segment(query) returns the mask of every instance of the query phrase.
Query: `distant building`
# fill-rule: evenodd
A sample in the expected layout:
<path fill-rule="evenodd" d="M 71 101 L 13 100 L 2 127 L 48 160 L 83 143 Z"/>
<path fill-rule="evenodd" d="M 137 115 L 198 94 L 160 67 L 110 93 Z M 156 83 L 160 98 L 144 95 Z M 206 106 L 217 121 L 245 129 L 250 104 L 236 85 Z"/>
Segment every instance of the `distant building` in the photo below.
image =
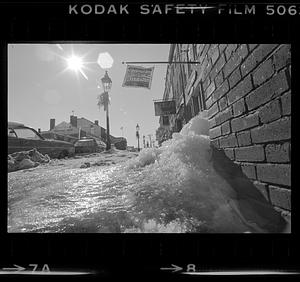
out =
<path fill-rule="evenodd" d="M 86 136 L 91 137 L 97 138 L 106 143 L 106 131 L 103 127 L 99 126 L 98 119 L 93 122 L 83 117 L 79 118 L 77 116 L 71 115 L 70 118 L 70 122 L 63 121 L 55 126 L 55 119 L 50 119 L 50 130 L 42 132 L 44 136 L 54 136 L 59 137 L 63 136 L 64 140 L 66 140 L 66 136 L 78 139 Z M 127 140 L 123 137 L 115 137 L 111 135 L 110 136 L 112 144 L 119 143 L 121 142 L 127 146 Z M 122 148 L 126 147 L 122 144 Z M 74 139 L 69 139 L 72 140 Z"/>

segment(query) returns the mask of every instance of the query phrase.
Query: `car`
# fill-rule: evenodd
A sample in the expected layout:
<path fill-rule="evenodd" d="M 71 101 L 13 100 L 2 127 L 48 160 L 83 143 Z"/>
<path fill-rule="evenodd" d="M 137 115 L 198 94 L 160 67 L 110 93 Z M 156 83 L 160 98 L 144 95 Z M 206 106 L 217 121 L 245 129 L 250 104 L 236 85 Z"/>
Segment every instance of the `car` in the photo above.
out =
<path fill-rule="evenodd" d="M 95 139 L 86 137 L 82 137 L 82 138 L 75 142 L 74 147 L 75 145 L 75 153 L 93 153 L 97 152 L 98 148 L 98 145 Z"/>
<path fill-rule="evenodd" d="M 8 155 L 16 152 L 32 150 L 34 147 L 42 154 L 47 154 L 51 158 L 62 158 L 74 155 L 75 151 L 75 148 L 73 144 L 65 141 L 47 139 L 42 136 L 36 130 L 21 123 L 13 122 L 8 122 Z"/>

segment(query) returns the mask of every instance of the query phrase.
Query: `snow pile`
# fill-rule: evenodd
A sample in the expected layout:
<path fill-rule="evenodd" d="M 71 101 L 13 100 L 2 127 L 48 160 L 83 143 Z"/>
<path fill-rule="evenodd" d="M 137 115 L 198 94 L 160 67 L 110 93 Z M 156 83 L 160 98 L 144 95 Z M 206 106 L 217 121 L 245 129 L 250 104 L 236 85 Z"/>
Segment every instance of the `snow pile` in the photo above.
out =
<path fill-rule="evenodd" d="M 8 172 L 36 167 L 37 166 L 41 163 L 47 163 L 50 161 L 50 157 L 46 154 L 47 155 L 44 155 L 40 153 L 34 148 L 34 149 L 27 151 L 16 152 L 12 154 L 8 155 Z"/>
<path fill-rule="evenodd" d="M 211 153 L 210 150 L 209 127 L 208 121 L 206 118 L 206 113 L 201 114 L 195 117 L 183 127 L 180 133 L 173 133 L 172 139 L 163 142 L 161 148 L 150 148 L 144 149 L 139 153 L 138 157 L 131 161 L 128 166 L 129 168 L 136 167 L 143 167 L 158 161 L 162 162 L 167 161 L 166 166 L 174 156 L 174 155 L 182 161 L 187 161 L 191 163 L 199 165 L 203 167 L 207 162 Z"/>
<path fill-rule="evenodd" d="M 209 123 L 207 118 L 208 114 L 207 111 L 203 111 L 188 122 L 182 129 L 180 133 L 182 135 L 194 135 L 192 134 L 199 135 L 204 135 L 208 136 L 209 134 Z"/>
<path fill-rule="evenodd" d="M 141 210 L 147 220 L 155 219 L 163 220 L 164 224 L 169 224 L 172 218 L 188 218 L 192 217 L 202 222 L 199 232 L 225 233 L 230 232 L 238 233 L 249 232 L 269 232 L 260 228 L 260 226 L 265 226 L 268 220 L 276 225 L 277 217 L 271 213 L 272 207 L 269 203 L 263 201 L 258 197 L 252 200 L 248 195 L 255 187 L 251 184 L 246 187 L 234 187 L 220 174 L 215 171 L 215 161 L 226 163 L 225 159 L 214 159 L 215 150 L 210 143 L 208 121 L 204 114 L 192 118 L 190 122 L 183 127 L 180 133 L 174 133 L 171 139 L 163 142 L 161 148 L 151 148 L 142 150 L 137 158 L 130 160 L 127 164 L 127 169 L 138 169 L 140 177 L 138 190 L 134 194 L 136 210 Z M 270 213 L 269 217 L 263 214 L 258 214 L 253 204 L 256 200 L 258 205 L 264 206 Z M 253 222 L 247 219 L 251 217 Z M 158 225 L 154 228 L 160 229 Z M 162 217 L 162 213 L 167 215 Z"/>

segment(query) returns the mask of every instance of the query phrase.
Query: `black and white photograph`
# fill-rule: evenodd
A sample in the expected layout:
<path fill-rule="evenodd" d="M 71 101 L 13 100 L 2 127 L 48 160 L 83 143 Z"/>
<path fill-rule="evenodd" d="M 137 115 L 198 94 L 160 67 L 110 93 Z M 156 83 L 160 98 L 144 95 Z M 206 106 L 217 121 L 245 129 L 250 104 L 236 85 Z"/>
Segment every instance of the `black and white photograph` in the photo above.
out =
<path fill-rule="evenodd" d="M 0 45 L 1 125 L 0 254 L 0 281 L 16 281 L 31 278 L 48 282 L 61 277 L 66 281 L 179 281 L 191 280 L 211 281 L 211 278 L 232 281 L 284 281 L 300 280 L 298 221 L 299 192 L 296 184 L 297 174 L 297 100 L 299 68 L 299 50 L 300 4 L 295 2 L 281 3 L 270 0 L 249 2 L 195 1 L 84 1 L 21 1 L 0 1 Z"/>
<path fill-rule="evenodd" d="M 70 233 L 290 233 L 291 223 L 291 46 L 287 44 L 60 44 L 8 44 L 8 233 Z"/>

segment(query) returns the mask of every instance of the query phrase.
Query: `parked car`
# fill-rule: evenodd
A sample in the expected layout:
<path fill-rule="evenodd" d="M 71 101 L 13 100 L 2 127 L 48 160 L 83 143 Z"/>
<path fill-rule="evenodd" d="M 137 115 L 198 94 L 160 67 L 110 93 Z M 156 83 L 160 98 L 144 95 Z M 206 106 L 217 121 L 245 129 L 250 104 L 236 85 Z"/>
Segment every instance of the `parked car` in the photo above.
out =
<path fill-rule="evenodd" d="M 126 150 L 127 148 L 127 142 L 126 138 L 122 137 L 115 137 L 114 139 L 113 137 L 113 141 L 112 139 L 114 146 L 115 144 L 115 148 L 121 150 Z"/>
<path fill-rule="evenodd" d="M 26 151 L 36 148 L 40 153 L 45 154 L 52 158 L 61 158 L 74 155 L 75 151 L 74 145 L 68 142 L 62 141 L 57 140 L 47 139 L 41 136 L 37 131 L 32 128 L 28 127 L 23 124 L 14 122 L 8 122 L 8 154 L 11 154 L 15 152 Z"/>
<path fill-rule="evenodd" d="M 97 152 L 98 146 L 98 145 L 95 139 L 86 137 L 83 137 L 83 138 L 79 140 L 74 144 L 75 148 L 75 153 L 93 153 Z"/>

